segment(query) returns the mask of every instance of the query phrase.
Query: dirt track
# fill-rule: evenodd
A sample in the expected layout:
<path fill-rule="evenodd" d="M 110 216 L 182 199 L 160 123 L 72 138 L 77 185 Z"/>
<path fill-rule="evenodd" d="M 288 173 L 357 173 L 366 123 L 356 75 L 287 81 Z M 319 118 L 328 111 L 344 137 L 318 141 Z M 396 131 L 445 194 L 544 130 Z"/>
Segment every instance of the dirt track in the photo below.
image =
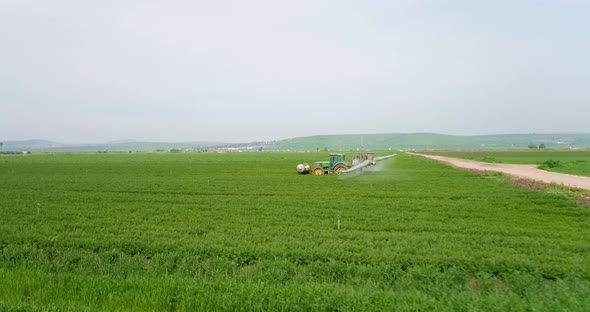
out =
<path fill-rule="evenodd" d="M 407 153 L 413 155 L 422 156 L 426 158 L 434 160 L 460 168 L 487 171 L 501 172 L 515 177 L 545 182 L 546 183 L 555 183 L 567 185 L 573 187 L 590 190 L 590 177 L 584 177 L 566 174 L 550 172 L 538 169 L 536 165 L 508 164 L 488 163 L 447 157 L 414 153 Z"/>

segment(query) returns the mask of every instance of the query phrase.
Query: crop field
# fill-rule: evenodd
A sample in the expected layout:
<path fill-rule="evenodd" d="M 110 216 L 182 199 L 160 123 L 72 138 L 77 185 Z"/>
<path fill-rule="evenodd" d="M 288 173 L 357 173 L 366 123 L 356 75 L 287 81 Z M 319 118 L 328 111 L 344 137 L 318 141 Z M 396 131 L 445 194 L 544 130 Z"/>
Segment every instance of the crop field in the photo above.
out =
<path fill-rule="evenodd" d="M 17 311 L 133 311 L 172 310 L 209 311 L 219 310 L 366 311 L 588 311 L 590 301 L 590 210 L 560 195 L 523 189 L 503 182 L 496 176 L 461 171 L 420 157 L 402 154 L 361 175 L 327 176 L 298 175 L 294 170 L 296 163 L 327 159 L 327 153 L 261 153 L 213 154 L 48 154 L 0 157 L 0 310 Z"/>
<path fill-rule="evenodd" d="M 540 151 L 536 150 L 528 151 L 447 151 L 428 152 L 426 153 L 450 157 L 460 158 L 493 163 L 524 164 L 538 164 L 541 169 L 557 172 L 585 176 L 590 176 L 590 151 L 578 151 L 558 150 Z"/>

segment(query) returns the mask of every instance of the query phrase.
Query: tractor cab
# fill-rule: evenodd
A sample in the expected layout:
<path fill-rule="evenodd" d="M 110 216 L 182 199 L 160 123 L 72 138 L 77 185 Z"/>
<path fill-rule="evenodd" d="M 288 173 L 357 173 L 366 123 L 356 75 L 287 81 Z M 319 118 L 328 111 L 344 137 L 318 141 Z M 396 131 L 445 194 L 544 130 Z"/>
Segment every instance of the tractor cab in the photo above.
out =
<path fill-rule="evenodd" d="M 330 157 L 330 163 L 331 167 L 333 167 L 339 163 L 341 163 L 345 161 L 345 155 L 343 154 L 331 154 Z"/>

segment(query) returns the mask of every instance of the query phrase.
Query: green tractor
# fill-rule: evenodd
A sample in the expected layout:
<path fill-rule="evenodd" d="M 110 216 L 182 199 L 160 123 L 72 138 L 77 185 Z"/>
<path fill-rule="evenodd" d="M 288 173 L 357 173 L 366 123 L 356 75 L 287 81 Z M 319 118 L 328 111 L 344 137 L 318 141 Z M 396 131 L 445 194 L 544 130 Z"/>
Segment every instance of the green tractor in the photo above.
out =
<path fill-rule="evenodd" d="M 335 173 L 337 174 L 350 168 L 352 166 L 345 161 L 345 154 L 330 154 L 330 161 L 319 161 L 315 162 L 310 172 L 314 175 L 321 175 L 331 173 Z"/>
<path fill-rule="evenodd" d="M 369 153 L 367 154 L 354 155 L 352 159 L 352 164 L 347 162 L 344 154 L 330 154 L 330 161 L 318 161 L 313 164 L 313 168 L 306 163 L 300 164 L 296 167 L 297 172 L 301 174 L 305 174 L 310 173 L 314 175 L 320 175 L 332 173 L 340 174 L 350 169 L 357 164 L 368 159 L 372 159 L 375 153 Z"/>

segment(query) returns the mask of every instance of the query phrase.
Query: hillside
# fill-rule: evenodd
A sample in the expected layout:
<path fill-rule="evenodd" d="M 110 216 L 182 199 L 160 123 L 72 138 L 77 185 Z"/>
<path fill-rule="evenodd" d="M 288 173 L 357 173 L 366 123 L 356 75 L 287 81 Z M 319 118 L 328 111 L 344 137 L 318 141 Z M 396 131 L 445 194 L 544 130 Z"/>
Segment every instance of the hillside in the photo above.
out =
<path fill-rule="evenodd" d="M 429 133 L 415 133 L 411 134 L 371 134 L 339 135 L 324 135 L 295 138 L 278 141 L 268 148 L 280 150 L 314 150 L 318 149 L 341 150 L 370 149 L 376 150 L 391 149 L 470 149 L 478 148 L 497 149 L 526 148 L 530 144 L 544 144 L 549 148 L 583 148 L 590 147 L 590 134 L 516 134 L 469 136 L 457 136 Z"/>
<path fill-rule="evenodd" d="M 569 134 L 565 133 L 547 134 L 517 134 L 466 136 L 457 136 L 441 134 L 427 133 L 395 134 L 384 134 L 323 135 L 293 138 L 269 142 L 224 143 L 216 142 L 138 142 L 130 140 L 120 140 L 102 144 L 64 144 L 45 140 L 5 141 L 2 151 L 64 152 L 128 151 L 149 151 L 179 149 L 194 150 L 200 150 L 209 149 L 213 147 L 225 149 L 245 149 L 249 147 L 261 147 L 265 150 L 293 151 L 332 150 L 355 150 L 359 149 L 372 150 L 384 150 L 391 149 L 395 150 L 416 149 L 522 149 L 531 144 L 536 145 L 545 144 L 547 148 L 577 148 L 584 149 L 590 147 L 590 134 Z"/>

